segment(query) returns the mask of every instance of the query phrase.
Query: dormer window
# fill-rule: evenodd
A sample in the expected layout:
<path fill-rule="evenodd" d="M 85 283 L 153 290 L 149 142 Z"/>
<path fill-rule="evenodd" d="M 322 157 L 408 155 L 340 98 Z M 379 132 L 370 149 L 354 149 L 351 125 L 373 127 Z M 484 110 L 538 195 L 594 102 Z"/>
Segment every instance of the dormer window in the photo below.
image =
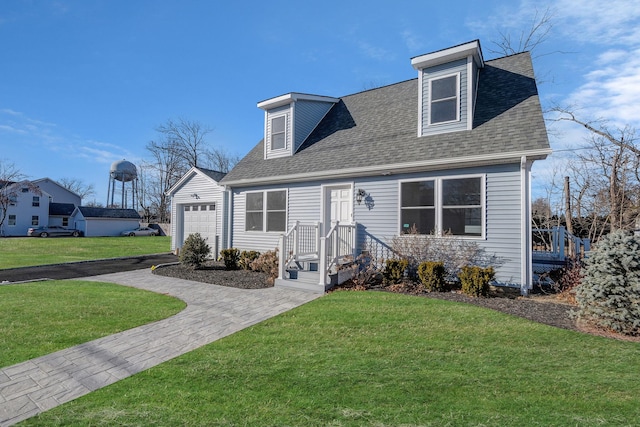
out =
<path fill-rule="evenodd" d="M 430 88 L 429 93 L 431 94 L 430 105 L 430 124 L 436 124 L 450 122 L 459 120 L 459 74 L 449 76 L 440 78 L 435 78 L 430 80 Z"/>
<path fill-rule="evenodd" d="M 282 115 L 283 116 L 276 117 L 271 120 L 271 150 L 275 150 L 282 149 L 286 148 L 286 116 Z"/>

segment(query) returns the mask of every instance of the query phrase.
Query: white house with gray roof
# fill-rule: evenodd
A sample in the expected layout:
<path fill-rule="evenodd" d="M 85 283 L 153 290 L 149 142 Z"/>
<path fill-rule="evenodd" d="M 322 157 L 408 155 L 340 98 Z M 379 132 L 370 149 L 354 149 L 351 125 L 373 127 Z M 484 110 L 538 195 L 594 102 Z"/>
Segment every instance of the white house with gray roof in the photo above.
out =
<path fill-rule="evenodd" d="M 257 103 L 264 112 L 264 138 L 219 182 L 226 194 L 224 247 L 263 251 L 280 248 L 281 273 L 276 285 L 303 287 L 323 291 L 329 286 L 330 276 L 343 256 L 370 250 L 374 256 L 389 256 L 389 240 L 413 229 L 422 234 L 451 234 L 474 243 L 500 261 L 495 279 L 500 283 L 519 287 L 525 294 L 532 284 L 530 207 L 531 165 L 551 154 L 529 52 L 485 61 L 478 40 L 410 59 L 418 78 L 338 98 L 297 93 L 290 93 Z M 295 279 L 284 270 L 290 265 L 305 269 Z"/>

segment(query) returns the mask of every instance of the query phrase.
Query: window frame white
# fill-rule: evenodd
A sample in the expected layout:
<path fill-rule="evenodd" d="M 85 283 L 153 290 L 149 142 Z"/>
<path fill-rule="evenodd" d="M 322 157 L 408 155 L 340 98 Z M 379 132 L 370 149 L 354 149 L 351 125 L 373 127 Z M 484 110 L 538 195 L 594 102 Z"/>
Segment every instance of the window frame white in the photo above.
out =
<path fill-rule="evenodd" d="M 244 231 L 251 233 L 255 232 L 262 233 L 273 233 L 280 234 L 287 231 L 288 217 L 288 189 L 271 189 L 267 190 L 249 191 L 245 192 L 244 221 L 245 219 Z M 284 209 L 268 209 L 268 193 L 285 192 Z M 274 213 L 280 213 L 284 212 L 284 226 L 282 230 L 269 230 L 269 212 Z M 247 213 L 255 213 L 260 211 L 262 215 L 262 223 L 260 229 L 248 229 Z M 255 210 L 248 211 L 248 197 L 252 194 L 262 194 L 262 207 L 261 211 Z"/>
<path fill-rule="evenodd" d="M 461 79 L 460 72 L 457 72 L 444 75 L 431 77 L 428 80 L 428 107 L 427 122 L 428 126 L 437 126 L 446 124 L 455 123 L 460 121 L 461 96 L 460 79 Z M 435 103 L 446 101 L 448 101 L 455 98 L 454 97 L 449 97 L 433 100 L 433 82 L 436 81 L 445 79 L 455 77 L 456 82 L 455 84 L 456 92 L 455 97 L 456 102 L 455 119 L 435 122 L 432 121 L 433 105 Z"/>
<path fill-rule="evenodd" d="M 8 214 L 7 223 L 8 226 L 16 226 L 17 224 L 17 214 Z"/>
<path fill-rule="evenodd" d="M 269 150 L 272 152 L 286 151 L 288 144 L 288 113 L 282 113 L 280 114 L 274 114 L 269 117 Z M 275 133 L 274 132 L 274 121 L 278 119 L 284 119 L 284 130 L 281 132 L 277 132 L 278 135 L 281 134 L 283 135 L 283 147 L 274 148 L 273 143 Z"/>
<path fill-rule="evenodd" d="M 402 185 L 406 183 L 430 181 L 434 181 L 434 199 L 435 221 L 433 234 L 438 237 L 442 236 L 447 230 L 443 230 L 443 212 L 445 208 L 457 208 L 460 206 L 454 205 L 444 205 L 443 195 L 443 181 L 450 180 L 476 178 L 480 179 L 480 205 L 464 205 L 460 208 L 468 209 L 479 208 L 481 209 L 480 235 L 474 235 L 457 234 L 453 235 L 458 238 L 474 240 L 486 240 L 486 174 L 463 174 L 461 175 L 453 175 L 429 176 L 418 178 L 411 178 L 403 179 L 398 181 L 398 231 L 399 235 L 405 234 L 402 219 L 403 202 L 402 199 Z"/>

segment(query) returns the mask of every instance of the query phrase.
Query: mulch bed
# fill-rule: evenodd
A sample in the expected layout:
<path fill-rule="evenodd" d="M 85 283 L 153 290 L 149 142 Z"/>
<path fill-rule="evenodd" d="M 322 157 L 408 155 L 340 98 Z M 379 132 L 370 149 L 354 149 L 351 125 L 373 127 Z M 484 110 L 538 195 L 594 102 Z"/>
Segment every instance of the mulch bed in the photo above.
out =
<path fill-rule="evenodd" d="M 579 324 L 569 315 L 574 306 L 558 299 L 555 295 L 545 295 L 535 294 L 528 297 L 520 297 L 516 290 L 509 291 L 497 288 L 489 297 L 483 298 L 472 297 L 456 292 L 436 292 L 415 294 L 408 289 L 406 293 L 424 297 L 440 299 L 471 304 L 495 310 L 559 328 L 579 331 L 612 338 L 636 341 L 640 341 L 640 338 L 626 337 L 611 333 L 595 330 Z M 226 270 L 223 263 L 210 261 L 198 270 L 185 267 L 180 264 L 167 265 L 154 269 L 153 274 L 207 283 L 244 289 L 259 289 L 273 287 L 267 274 L 258 272 L 243 270 Z M 348 285 L 343 289 L 349 289 Z"/>

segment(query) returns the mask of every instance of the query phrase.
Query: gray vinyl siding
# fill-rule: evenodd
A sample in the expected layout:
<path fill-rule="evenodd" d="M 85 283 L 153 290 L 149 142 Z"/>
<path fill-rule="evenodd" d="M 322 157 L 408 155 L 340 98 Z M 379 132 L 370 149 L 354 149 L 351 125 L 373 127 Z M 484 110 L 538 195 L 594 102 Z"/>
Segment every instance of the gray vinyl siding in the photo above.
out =
<path fill-rule="evenodd" d="M 223 192 L 222 188 L 211 180 L 195 172 L 192 177 L 173 193 L 171 204 L 171 234 L 172 238 L 171 247 L 172 250 L 181 247 L 184 238 L 183 233 L 183 211 L 182 206 L 185 204 L 216 204 L 216 232 L 221 246 L 222 242 L 223 222 L 224 213 Z M 199 198 L 195 198 L 190 195 L 197 194 Z"/>
<path fill-rule="evenodd" d="M 258 232 L 245 230 L 245 216 L 246 196 L 247 192 L 282 190 L 287 190 L 287 231 L 298 221 L 305 224 L 315 223 L 321 221 L 321 188 L 320 183 L 306 183 L 277 186 L 268 186 L 252 187 L 234 190 L 233 195 L 234 204 L 233 211 L 233 234 L 231 246 L 243 250 L 256 250 L 262 252 L 275 249 L 278 245 L 279 237 L 284 233 L 278 232 Z"/>
<path fill-rule="evenodd" d="M 429 135 L 456 131 L 467 130 L 467 109 L 469 96 L 468 91 L 468 75 L 467 60 L 463 59 L 434 67 L 427 68 L 422 70 L 422 123 L 422 135 Z M 459 72 L 459 90 L 460 102 L 459 121 L 439 124 L 429 126 L 430 107 L 429 102 L 430 97 L 429 94 L 430 80 L 436 78 L 448 76 Z"/>
<path fill-rule="evenodd" d="M 363 203 L 354 205 L 354 219 L 358 224 L 358 244 L 360 249 L 372 251 L 377 257 L 386 258 L 392 256 L 389 246 L 392 237 L 399 235 L 399 182 L 406 180 L 438 178 L 452 176 L 475 175 L 485 175 L 485 239 L 470 238 L 488 253 L 495 256 L 499 262 L 496 278 L 500 283 L 516 285 L 520 284 L 521 252 L 520 172 L 519 165 L 503 165 L 485 169 L 476 168 L 415 174 L 398 175 L 392 178 L 379 177 L 355 180 L 354 191 L 362 187 L 369 196 Z"/>
<path fill-rule="evenodd" d="M 269 159 L 273 158 L 286 157 L 291 155 L 292 121 L 291 105 L 287 105 L 275 108 L 270 110 L 266 113 L 265 136 L 265 158 Z M 276 150 L 271 150 L 271 122 L 272 118 L 281 116 L 286 115 L 286 131 L 285 148 Z"/>
<path fill-rule="evenodd" d="M 306 101 L 297 101 L 294 105 L 294 143 L 293 152 L 295 152 L 303 143 L 309 135 L 334 104 L 326 102 Z"/>
<path fill-rule="evenodd" d="M 370 251 L 377 258 L 387 258 L 392 256 L 389 245 L 393 237 L 399 234 L 400 226 L 399 219 L 400 205 L 399 193 L 401 181 L 472 175 L 485 177 L 485 238 L 468 238 L 489 254 L 496 257 L 497 281 L 505 284 L 520 285 L 521 255 L 520 169 L 519 164 L 495 166 L 488 168 L 473 168 L 399 175 L 391 177 L 380 176 L 355 179 L 353 183 L 354 192 L 361 188 L 368 194 L 361 204 L 353 203 L 354 220 L 358 226 L 357 249 Z M 280 233 L 245 232 L 245 193 L 251 191 L 287 189 L 287 230 L 297 221 L 307 224 L 321 221 L 322 203 L 322 185 L 347 183 L 326 181 L 276 186 L 246 188 L 234 191 L 233 247 L 243 250 L 257 250 L 262 252 L 277 247 Z"/>

